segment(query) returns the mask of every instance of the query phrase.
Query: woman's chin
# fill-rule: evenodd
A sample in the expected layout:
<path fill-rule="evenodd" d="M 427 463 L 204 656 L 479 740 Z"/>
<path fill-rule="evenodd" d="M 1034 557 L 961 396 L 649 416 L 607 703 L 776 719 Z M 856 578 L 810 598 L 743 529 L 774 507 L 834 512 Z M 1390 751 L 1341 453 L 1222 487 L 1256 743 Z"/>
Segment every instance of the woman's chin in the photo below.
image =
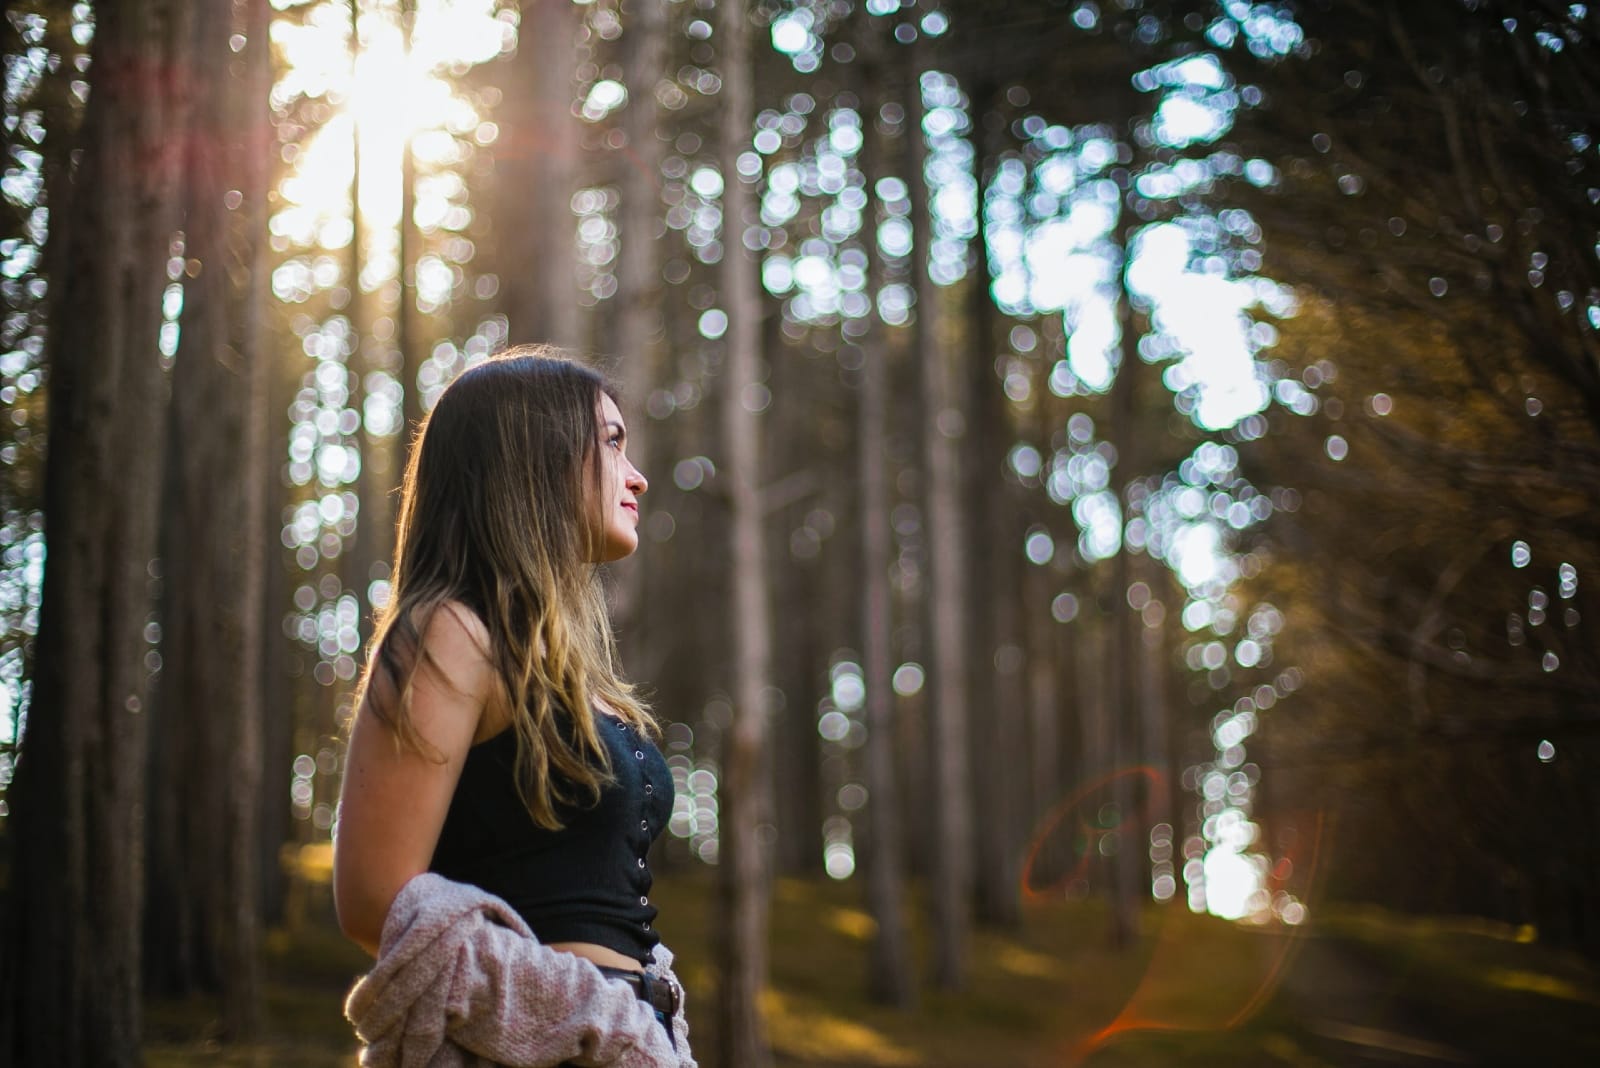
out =
<path fill-rule="evenodd" d="M 637 550 L 639 542 L 636 533 L 628 537 L 613 536 L 608 539 L 600 555 L 599 563 L 610 563 L 619 561 L 631 555 Z"/>

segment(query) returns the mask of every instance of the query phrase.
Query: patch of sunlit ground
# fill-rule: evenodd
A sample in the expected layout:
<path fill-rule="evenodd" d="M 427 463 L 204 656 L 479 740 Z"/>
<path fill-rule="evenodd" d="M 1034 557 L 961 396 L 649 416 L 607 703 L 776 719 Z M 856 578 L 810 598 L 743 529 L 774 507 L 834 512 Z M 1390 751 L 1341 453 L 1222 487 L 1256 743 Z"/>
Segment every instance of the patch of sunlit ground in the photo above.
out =
<path fill-rule="evenodd" d="M 1370 908 L 1339 910 L 1321 920 L 1323 934 L 1366 958 L 1389 981 L 1385 992 L 1425 1028 L 1457 1036 L 1479 1063 L 1600 1064 L 1600 1031 L 1593 1022 L 1600 999 L 1600 965 L 1548 945 L 1533 930 L 1467 917 L 1413 917 Z"/>
<path fill-rule="evenodd" d="M 264 949 L 265 980 L 264 1034 L 261 1042 L 244 1047 L 219 1041 L 219 1007 L 215 998 L 153 999 L 146 1001 L 145 1068 L 196 1068 L 201 1065 L 231 1068 L 275 1068 L 292 1065 L 307 1068 L 352 1068 L 356 1063 L 356 1043 L 342 1013 L 343 997 L 355 975 L 367 965 L 368 957 L 340 936 L 328 916 L 315 907 L 293 935 L 281 930 L 268 935 Z"/>
<path fill-rule="evenodd" d="M 938 992 L 929 987 L 930 940 L 920 923 L 913 933 L 918 1006 L 909 1013 L 870 1003 L 866 992 L 867 947 L 874 928 L 854 884 L 779 880 L 773 898 L 771 967 L 776 993 L 765 1002 L 770 1034 L 780 1065 L 957 1068 L 997 1065 L 1066 1065 L 1089 1038 L 1113 1022 L 1130 1002 L 1170 1017 L 1169 1006 L 1203 1026 L 1247 1001 L 1258 987 L 1263 966 L 1263 939 L 1222 921 L 1177 910 L 1150 910 L 1144 936 L 1125 954 L 1110 948 L 1104 908 L 1097 902 L 1030 907 L 1020 928 L 1007 932 L 977 931 L 970 945 L 971 978 L 963 992 Z M 689 882 L 663 887 L 663 932 L 690 957 L 706 944 L 707 909 L 693 899 L 713 891 L 709 883 Z M 716 1038 L 708 1001 L 715 996 L 709 966 L 685 967 L 696 1047 L 709 1052 Z M 1154 974 L 1151 964 L 1173 971 Z"/>
<path fill-rule="evenodd" d="M 1517 930 L 1460 921 L 1415 921 L 1380 912 L 1323 909 L 1293 942 L 1277 929 L 1246 928 L 1177 908 L 1147 909 L 1140 941 L 1123 954 L 1109 946 L 1105 910 L 1099 901 L 1030 906 L 1016 931 L 976 931 L 970 945 L 970 982 L 960 994 L 932 991 L 927 983 L 930 942 L 922 922 L 912 929 L 919 1003 L 910 1013 L 872 1004 L 867 997 L 866 964 L 873 923 L 862 907 L 859 883 L 779 880 L 771 913 L 773 989 L 762 1003 L 780 1068 L 962 1068 L 1071 1066 L 1336 1065 L 1373 1052 L 1405 1064 L 1407 1052 L 1444 1064 L 1465 1050 L 1473 1064 L 1600 1064 L 1600 1037 L 1590 1025 L 1600 997 L 1600 981 L 1590 964 L 1517 937 Z M 241 1050 L 215 1044 L 215 1004 L 152 1001 L 147 1026 L 149 1068 L 275 1065 L 350 1068 L 355 1046 L 341 1014 L 343 993 L 366 959 L 335 934 L 326 901 L 311 896 L 297 935 L 275 934 L 268 945 L 268 1037 L 263 1045 Z M 663 877 L 651 896 L 662 906 L 661 931 L 679 956 L 697 1053 L 702 1063 L 714 1063 L 716 1016 L 711 927 L 717 896 L 710 872 Z"/>
<path fill-rule="evenodd" d="M 1094 1066 L 1248 1064 L 1321 1066 L 1357 1063 L 1521 1065 L 1561 1066 L 1600 1064 L 1600 1033 L 1592 1025 L 1594 1007 L 1600 1004 L 1600 968 L 1578 957 L 1540 944 L 1534 931 L 1473 918 L 1407 916 L 1369 907 L 1324 906 L 1286 957 L 1284 969 L 1257 1013 L 1235 1030 L 1192 1033 L 1134 1032 L 1108 1045 L 1085 1063 Z M 1282 936 L 1265 932 L 1258 936 L 1271 943 Z"/>

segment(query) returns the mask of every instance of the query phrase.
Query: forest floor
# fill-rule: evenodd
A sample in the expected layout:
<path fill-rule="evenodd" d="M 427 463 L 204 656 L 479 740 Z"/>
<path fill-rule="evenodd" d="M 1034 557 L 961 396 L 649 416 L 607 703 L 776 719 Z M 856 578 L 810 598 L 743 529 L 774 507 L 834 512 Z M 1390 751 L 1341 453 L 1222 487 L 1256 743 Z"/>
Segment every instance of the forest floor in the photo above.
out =
<path fill-rule="evenodd" d="M 950 1068 L 1112 1066 L 1600 1065 L 1600 967 L 1537 944 L 1531 933 L 1481 921 L 1407 917 L 1372 909 L 1313 909 L 1311 920 L 1297 928 L 1243 926 L 1192 914 L 1180 906 L 1148 910 L 1141 939 L 1125 953 L 1110 949 L 1104 911 L 1097 901 L 1029 906 L 1020 927 L 1008 932 L 981 930 L 972 937 L 969 987 L 958 995 L 921 987 L 914 1011 L 873 1006 L 866 998 L 866 950 L 873 923 L 861 908 L 858 884 L 781 880 L 775 890 L 772 917 L 772 989 L 764 1008 L 780 1068 Z M 356 1047 L 341 1013 L 343 994 L 366 959 L 338 937 L 324 896 L 298 901 L 299 923 L 267 938 L 267 1032 L 261 1044 L 241 1048 L 217 1042 L 216 1003 L 203 999 L 149 1003 L 145 1053 L 147 1068 L 187 1068 L 198 1065 L 352 1068 Z M 662 878 L 655 889 L 665 935 L 680 959 L 697 1055 L 708 1066 L 716 1039 L 710 929 L 716 889 L 708 876 Z M 916 933 L 917 976 L 927 975 L 928 944 Z"/>

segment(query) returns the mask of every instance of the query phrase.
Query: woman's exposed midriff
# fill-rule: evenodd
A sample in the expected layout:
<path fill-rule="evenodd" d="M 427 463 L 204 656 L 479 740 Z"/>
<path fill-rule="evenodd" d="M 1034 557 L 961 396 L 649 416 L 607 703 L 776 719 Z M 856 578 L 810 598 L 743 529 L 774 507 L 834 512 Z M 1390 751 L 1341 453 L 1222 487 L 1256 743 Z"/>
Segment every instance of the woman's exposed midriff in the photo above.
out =
<path fill-rule="evenodd" d="M 638 972 L 643 972 L 643 967 L 638 960 L 601 945 L 585 942 L 557 942 L 548 944 L 549 948 L 570 953 L 588 960 L 597 965 L 617 969 Z"/>

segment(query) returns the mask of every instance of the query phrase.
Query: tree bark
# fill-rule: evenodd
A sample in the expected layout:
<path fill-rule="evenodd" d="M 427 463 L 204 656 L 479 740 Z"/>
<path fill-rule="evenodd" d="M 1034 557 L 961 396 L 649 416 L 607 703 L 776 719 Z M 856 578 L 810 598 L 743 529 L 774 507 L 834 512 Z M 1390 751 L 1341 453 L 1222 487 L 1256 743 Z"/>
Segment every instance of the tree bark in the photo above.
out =
<path fill-rule="evenodd" d="M 721 292 L 728 313 L 721 413 L 722 442 L 732 524 L 733 723 L 727 737 L 722 783 L 721 870 L 728 931 L 723 947 L 722 1034 L 721 1063 L 727 1068 L 764 1068 L 772 1063 L 759 1004 L 767 979 L 768 880 L 766 851 L 760 838 L 764 806 L 762 777 L 768 711 L 765 692 L 770 676 L 770 612 L 760 484 L 761 431 L 750 395 L 757 383 L 761 324 L 755 260 L 741 240 L 754 201 L 749 185 L 739 177 L 736 160 L 750 142 L 754 119 L 749 12 L 745 0 L 728 0 L 718 7 L 717 35 L 723 68 L 719 160 L 724 181 Z"/>
<path fill-rule="evenodd" d="M 663 74 L 666 54 L 666 6 L 654 0 L 633 0 L 623 38 L 628 54 L 628 101 L 623 118 L 627 141 L 620 178 L 622 250 L 618 265 L 616 356 L 620 366 L 619 375 L 631 422 L 645 424 L 648 395 L 660 378 L 658 348 L 662 335 L 658 238 L 665 228 L 661 212 L 660 181 L 662 143 L 658 133 L 660 111 L 654 89 Z M 615 613 L 617 624 L 635 647 L 650 640 L 647 631 L 633 624 L 641 588 L 640 564 L 631 560 L 616 564 Z M 647 427 L 628 438 L 632 462 L 649 476 L 656 456 Z M 641 649 L 638 656 L 648 660 L 648 651 Z M 665 479 L 665 470 L 653 473 Z"/>
<path fill-rule="evenodd" d="M 1178 826 L 1173 805 L 1173 781 L 1169 774 L 1171 743 L 1169 736 L 1169 672 L 1166 623 L 1164 619 L 1154 625 L 1146 625 L 1140 616 L 1137 659 L 1141 746 L 1140 759 L 1154 774 L 1142 777 L 1145 787 L 1144 820 L 1141 827 L 1143 834 L 1139 842 L 1141 862 L 1141 897 L 1151 891 L 1154 872 L 1150 862 L 1152 838 L 1156 825 L 1165 823 L 1170 829 Z M 1153 603 L 1160 600 L 1155 595 L 1161 587 L 1160 574 L 1164 567 L 1146 552 L 1139 557 L 1136 575 L 1144 580 L 1151 590 Z"/>
<path fill-rule="evenodd" d="M 263 639 L 268 633 L 260 606 L 266 600 L 268 556 L 279 544 L 269 533 L 269 482 L 239 477 L 237 535 L 233 563 L 237 573 L 238 602 L 232 606 L 240 667 L 233 688 L 238 704 L 229 769 L 227 879 L 228 912 L 221 944 L 224 1030 L 236 1042 L 254 1039 L 261 1029 L 260 897 L 258 800 L 263 774 L 267 666 Z M 232 347 L 243 367 L 235 390 L 242 427 L 238 472 L 258 471 L 267 465 L 269 444 L 267 396 L 273 350 L 266 336 L 269 275 L 266 238 L 272 129 L 268 100 L 272 77 L 269 37 L 271 16 L 267 0 L 246 0 L 242 29 L 245 39 L 230 100 L 231 126 L 240 133 L 234 144 L 234 168 L 242 197 L 235 225 Z"/>
<path fill-rule="evenodd" d="M 262 686 L 261 606 L 266 545 L 264 484 L 240 473 L 258 469 L 264 447 L 266 353 L 261 342 L 269 123 L 266 0 L 253 0 L 246 14 L 246 48 L 235 62 L 227 43 L 236 26 L 229 7 L 203 4 L 196 15 L 193 65 L 197 101 L 186 169 L 185 252 L 190 268 L 172 387 L 162 533 L 165 595 L 162 681 L 152 705 L 148 893 L 145 921 L 147 979 L 165 993 L 221 991 L 229 1037 L 249 1038 L 259 1025 L 259 965 L 257 957 L 256 797 L 260 776 Z M 244 196 L 237 211 L 229 211 L 223 197 L 232 188 Z"/>
<path fill-rule="evenodd" d="M 401 146 L 401 206 L 399 224 L 400 307 L 396 316 L 396 341 L 399 357 L 402 398 L 401 425 L 393 481 L 407 468 L 410 450 L 425 416 L 420 374 L 430 355 L 417 301 L 416 266 L 423 247 L 422 239 L 414 220 L 416 196 L 416 161 L 410 137 Z M 403 46 L 408 57 L 412 53 L 416 14 L 416 0 L 402 0 L 400 14 Z"/>
<path fill-rule="evenodd" d="M 1060 695 L 1060 677 L 1067 664 L 1055 657 L 1057 623 L 1050 614 L 1051 591 L 1045 567 L 1030 568 L 1025 580 L 1024 602 L 1026 613 L 1023 628 L 1027 642 L 1026 661 L 1029 772 L 1025 826 L 1031 826 L 1052 807 L 1061 789 L 1060 754 L 1062 741 Z"/>
<path fill-rule="evenodd" d="M 1106 664 L 1107 646 L 1107 616 L 1101 606 L 1104 581 L 1089 573 L 1077 618 L 1073 625 L 1075 700 L 1078 712 L 1080 733 L 1079 744 L 1080 761 L 1076 770 L 1083 784 L 1089 784 L 1110 771 L 1112 758 L 1111 725 Z"/>
<path fill-rule="evenodd" d="M 914 998 L 902 904 L 903 878 L 894 747 L 890 594 L 889 581 L 889 508 L 884 454 L 886 411 L 885 354 L 880 343 L 866 352 L 860 397 L 859 484 L 862 536 L 861 619 L 865 684 L 865 776 L 868 793 L 866 847 L 862 852 L 868 886 L 869 911 L 876 924 L 869 965 L 869 988 L 875 1000 L 909 1009 Z"/>
<path fill-rule="evenodd" d="M 357 499 L 356 526 L 353 536 L 344 538 L 335 566 L 344 591 L 354 596 L 359 607 L 356 624 L 361 649 L 365 648 L 374 624 L 368 595 L 373 581 L 386 573 L 393 538 L 390 489 L 396 474 L 396 441 L 394 435 L 373 433 L 363 415 L 373 373 L 404 373 L 392 343 L 376 334 L 374 325 L 387 314 L 389 298 L 384 285 L 370 289 L 361 281 L 371 243 L 368 222 L 361 209 L 362 187 L 383 178 L 363 177 L 361 131 L 358 124 L 352 126 L 354 157 L 351 188 L 351 225 L 348 314 L 353 345 L 347 361 L 348 405 L 363 416 L 353 435 L 360 458 L 360 471 L 351 489 Z M 351 0 L 352 63 L 363 47 L 359 28 L 362 0 Z M 406 314 L 404 278 L 406 245 L 403 235 L 400 242 L 400 305 L 394 311 L 403 325 Z M 393 336 L 404 342 L 405 332 L 402 324 Z M 409 161 L 411 154 L 407 146 L 402 157 Z M 406 224 L 401 220 L 402 236 Z"/>
<path fill-rule="evenodd" d="M 817 610 L 803 613 L 784 613 L 774 618 L 774 672 L 785 695 L 784 709 L 773 725 L 772 748 L 784 758 L 774 762 L 774 815 L 777 828 L 774 868 L 779 876 L 820 877 L 823 871 L 823 854 L 819 844 L 824 815 L 826 788 L 822 780 L 822 741 L 817 730 L 817 711 L 829 652 L 825 636 L 839 633 L 847 620 L 835 618 L 836 606 L 848 605 L 850 596 L 842 591 L 853 588 L 853 557 L 842 538 L 831 544 L 826 539 L 817 555 L 804 561 L 789 557 L 789 566 L 774 571 L 772 588 L 775 604 L 811 603 Z M 809 436 L 819 406 L 826 400 L 811 361 L 781 359 L 773 362 L 769 386 L 785 403 L 774 410 L 767 429 L 774 444 L 773 463 L 785 471 L 815 471 L 819 461 Z M 795 501 L 780 512 L 791 531 L 818 502 L 814 499 Z M 763 350 L 781 352 L 781 333 L 771 326 L 779 317 L 770 316 Z M 780 539 L 773 551 L 776 559 L 783 559 L 786 547 Z"/>
<path fill-rule="evenodd" d="M 1119 948 L 1131 946 L 1139 933 L 1139 905 L 1143 892 L 1140 876 L 1144 837 L 1136 812 L 1134 768 L 1141 763 L 1139 751 L 1140 698 L 1138 671 L 1143 626 L 1140 614 L 1132 609 L 1128 593 L 1134 577 L 1127 537 L 1133 487 L 1139 476 L 1140 467 L 1136 421 L 1136 391 L 1140 359 L 1133 334 L 1134 322 L 1130 296 L 1125 288 L 1117 295 L 1120 332 L 1120 360 L 1111 392 L 1111 438 L 1117 449 L 1116 474 L 1120 514 L 1119 548 L 1113 559 L 1109 605 L 1111 613 L 1111 691 L 1112 765 L 1117 773 L 1112 790 L 1118 818 L 1110 887 L 1112 911 L 1112 943 Z M 1131 248 L 1131 240 L 1124 240 L 1124 250 Z"/>
<path fill-rule="evenodd" d="M 1020 788 L 1024 780 L 1012 772 L 1022 759 L 1021 726 L 1025 719 L 1016 609 L 1022 585 L 1021 525 L 1013 486 L 1006 480 L 1006 458 L 1011 443 L 1010 404 L 996 370 L 996 311 L 991 295 L 983 196 L 1006 139 L 1003 118 L 993 111 L 998 94 L 993 80 L 979 79 L 970 90 L 978 210 L 966 304 L 968 340 L 963 366 L 971 409 L 969 460 L 964 475 L 969 537 L 968 576 L 974 602 L 968 617 L 972 691 L 976 706 L 987 710 L 970 724 L 975 780 L 984 786 L 973 795 L 980 832 L 974 835 L 976 916 L 983 922 L 1009 928 L 1020 923 L 1020 851 L 1016 836 L 1021 821 Z"/>
<path fill-rule="evenodd" d="M 577 182 L 580 129 L 573 105 L 578 37 L 584 10 L 569 0 L 522 0 L 518 45 L 507 80 L 506 128 L 500 155 L 498 193 L 507 233 L 516 235 L 502 245 L 502 291 L 512 342 L 548 342 L 571 348 L 581 343 L 575 276 L 575 234 L 571 203 Z"/>
<path fill-rule="evenodd" d="M 215 594 L 231 585 L 227 557 L 238 512 L 217 494 L 227 495 L 238 482 L 232 452 L 239 428 L 228 424 L 232 354 L 226 351 L 229 282 L 224 257 L 228 214 L 221 198 L 228 187 L 222 143 L 224 121 L 222 96 L 231 18 L 220 4 L 195 12 L 192 77 L 196 91 L 191 136 L 184 141 L 183 252 L 187 267 L 179 276 L 184 298 L 179 346 L 172 371 L 159 539 L 163 596 L 160 614 L 162 670 L 154 682 L 148 722 L 151 740 L 147 845 L 144 976 L 151 989 L 168 995 L 218 989 L 221 979 L 215 944 L 224 901 L 218 857 L 224 853 L 223 797 L 228 725 L 223 714 L 236 651 L 227 633 L 228 609 Z"/>
<path fill-rule="evenodd" d="M 863 361 L 858 402 L 858 495 L 861 536 L 860 618 L 865 689 L 865 779 L 868 792 L 865 848 L 860 852 L 866 869 L 869 911 L 876 924 L 869 958 L 869 991 L 874 1000 L 910 1009 L 915 998 L 903 910 L 903 861 L 895 751 L 891 593 L 889 573 L 891 551 L 890 494 L 887 475 L 888 399 L 888 347 L 884 325 L 873 310 L 862 343 Z M 867 104 L 861 118 L 865 138 L 862 162 L 869 200 L 876 202 L 876 182 L 884 176 L 887 155 L 877 118 L 885 93 L 880 19 L 857 14 L 858 59 L 855 65 Z M 876 244 L 877 220 L 870 209 L 865 216 L 870 270 L 868 294 L 874 301 L 885 280 L 882 255 Z"/>
<path fill-rule="evenodd" d="M 9 799 L 17 859 L 8 893 L 0 1035 L 6 1060 L 22 1064 L 130 1066 L 136 1065 L 141 1034 L 140 928 L 147 701 L 151 562 L 157 547 L 160 464 L 165 439 L 166 385 L 157 346 L 169 243 L 177 223 L 177 180 L 185 134 L 183 99 L 194 4 L 174 0 L 98 3 L 91 92 L 79 141 L 81 154 L 68 203 L 56 203 L 70 243 L 54 293 L 47 351 L 50 370 L 50 446 L 45 495 L 50 559 L 45 571 L 32 705 Z"/>
<path fill-rule="evenodd" d="M 964 621 L 968 607 L 958 498 L 960 482 L 957 448 L 964 421 L 941 332 L 940 291 L 930 278 L 931 220 L 925 172 L 928 152 L 923 125 L 926 111 L 920 91 L 921 49 L 914 47 L 907 85 L 909 126 L 908 184 L 913 228 L 912 266 L 916 303 L 914 356 L 917 362 L 924 420 L 920 430 L 926 500 L 925 519 L 929 549 L 929 602 L 932 661 L 928 666 L 934 737 L 935 818 L 937 847 L 934 862 L 934 982 L 942 989 L 957 990 L 964 982 L 971 873 L 971 793 L 968 762 L 966 640 Z"/>

